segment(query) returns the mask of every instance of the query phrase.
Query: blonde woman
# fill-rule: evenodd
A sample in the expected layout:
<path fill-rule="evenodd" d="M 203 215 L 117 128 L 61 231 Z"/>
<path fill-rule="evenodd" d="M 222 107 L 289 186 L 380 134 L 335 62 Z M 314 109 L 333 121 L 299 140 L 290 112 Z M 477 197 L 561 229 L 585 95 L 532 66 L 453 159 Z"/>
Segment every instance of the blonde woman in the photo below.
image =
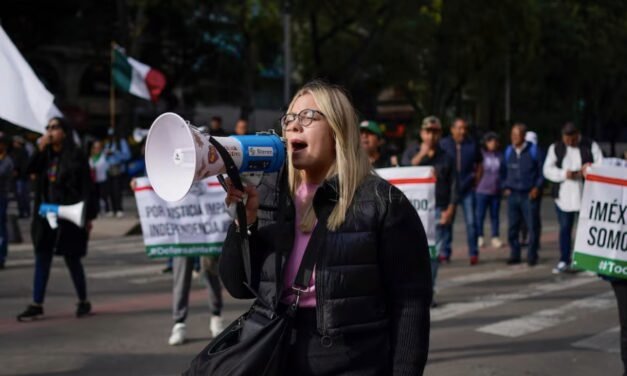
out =
<path fill-rule="evenodd" d="M 318 248 L 314 274 L 307 289 L 299 297 L 295 323 L 295 335 L 287 353 L 285 374 L 316 375 L 421 375 L 427 359 L 430 321 L 431 279 L 427 241 L 420 219 L 407 198 L 397 189 L 373 174 L 367 158 L 360 146 L 360 137 L 356 114 L 345 93 L 337 87 L 316 81 L 305 85 L 295 96 L 281 122 L 283 133 L 287 141 L 290 200 L 286 222 L 279 222 L 260 228 L 256 225 L 259 199 L 255 188 L 246 188 L 246 210 L 250 233 L 250 249 L 253 287 L 249 289 L 244 283 L 246 279 L 236 224 L 231 227 L 223 249 L 220 271 L 225 287 L 236 298 L 259 298 L 280 308 L 294 302 L 295 294 L 291 287 L 307 244 L 313 239 L 312 232 L 316 226 L 327 226 Z M 243 200 L 244 193 L 230 186 L 227 195 L 227 204 Z M 274 256 L 280 257 L 281 267 L 277 269 Z"/>

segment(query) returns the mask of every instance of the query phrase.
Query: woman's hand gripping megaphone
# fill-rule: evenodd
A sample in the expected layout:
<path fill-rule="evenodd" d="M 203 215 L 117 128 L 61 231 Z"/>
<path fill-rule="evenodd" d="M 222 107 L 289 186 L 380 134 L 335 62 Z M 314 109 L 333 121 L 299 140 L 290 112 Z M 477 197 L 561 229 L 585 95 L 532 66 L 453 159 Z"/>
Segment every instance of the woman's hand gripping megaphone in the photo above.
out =
<path fill-rule="evenodd" d="M 235 205 L 240 202 L 245 203 L 246 213 L 246 220 L 248 225 L 253 224 L 257 219 L 257 212 L 259 208 L 259 198 L 257 190 L 255 186 L 251 184 L 246 185 L 243 192 L 239 190 L 232 184 L 231 179 L 224 179 L 227 194 L 226 196 L 225 203 L 233 214 L 235 213 Z M 235 215 L 231 216 L 235 218 Z M 237 219 L 235 219 L 236 223 L 237 223 Z"/>

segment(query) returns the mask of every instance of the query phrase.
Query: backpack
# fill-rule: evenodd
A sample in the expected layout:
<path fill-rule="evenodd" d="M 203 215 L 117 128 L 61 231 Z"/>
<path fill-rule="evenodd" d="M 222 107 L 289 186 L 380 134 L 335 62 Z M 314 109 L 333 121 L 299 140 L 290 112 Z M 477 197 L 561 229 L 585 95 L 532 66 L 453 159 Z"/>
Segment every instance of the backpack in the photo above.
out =
<path fill-rule="evenodd" d="M 592 143 L 589 139 L 582 138 L 578 146 L 581 155 L 582 165 L 588 163 L 593 163 L 592 148 Z M 566 146 L 563 141 L 559 141 L 554 144 L 554 150 L 556 157 L 556 165 L 558 168 L 562 168 L 562 164 L 567 150 Z M 554 199 L 559 198 L 559 189 L 562 183 L 552 183 L 551 188 L 551 194 Z"/>
<path fill-rule="evenodd" d="M 531 143 L 531 145 L 529 149 L 530 154 L 534 162 L 538 162 L 538 146 L 535 144 Z M 506 148 L 505 153 L 505 162 L 507 163 L 509 160 L 511 156 L 514 151 L 513 147 L 510 145 Z"/>

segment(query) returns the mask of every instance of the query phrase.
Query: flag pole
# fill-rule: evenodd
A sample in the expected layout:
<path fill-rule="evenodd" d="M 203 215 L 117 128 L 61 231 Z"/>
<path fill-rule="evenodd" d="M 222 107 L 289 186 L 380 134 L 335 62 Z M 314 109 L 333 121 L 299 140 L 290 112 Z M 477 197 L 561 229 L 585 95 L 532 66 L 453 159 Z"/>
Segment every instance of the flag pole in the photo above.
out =
<path fill-rule="evenodd" d="M 115 43 L 116 42 L 112 41 L 110 51 L 110 107 L 110 128 L 115 130 L 115 90 L 113 73 L 114 55 Z"/>

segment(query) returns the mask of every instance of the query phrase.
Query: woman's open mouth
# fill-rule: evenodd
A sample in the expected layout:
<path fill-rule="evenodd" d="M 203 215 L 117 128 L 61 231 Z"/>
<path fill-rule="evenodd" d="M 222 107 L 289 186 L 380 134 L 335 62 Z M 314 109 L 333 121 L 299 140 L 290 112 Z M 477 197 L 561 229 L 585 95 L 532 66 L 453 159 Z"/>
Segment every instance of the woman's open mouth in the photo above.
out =
<path fill-rule="evenodd" d="M 297 153 L 303 150 L 307 147 L 307 143 L 301 140 L 294 140 L 290 141 L 292 152 L 293 153 Z"/>

